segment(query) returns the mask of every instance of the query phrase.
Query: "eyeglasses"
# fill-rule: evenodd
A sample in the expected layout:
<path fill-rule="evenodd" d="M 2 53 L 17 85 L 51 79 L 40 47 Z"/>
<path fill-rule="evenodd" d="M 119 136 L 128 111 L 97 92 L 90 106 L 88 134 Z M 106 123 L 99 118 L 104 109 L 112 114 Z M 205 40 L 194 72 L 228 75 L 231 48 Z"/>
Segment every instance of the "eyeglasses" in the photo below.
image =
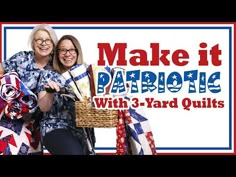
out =
<path fill-rule="evenodd" d="M 76 51 L 76 49 L 58 49 L 60 53 L 60 54 L 64 55 L 69 51 L 70 54 L 72 55 L 76 54 L 77 49 Z"/>
<path fill-rule="evenodd" d="M 44 39 L 46 40 L 40 39 L 35 39 L 36 43 L 39 44 L 43 44 L 44 41 L 47 45 L 48 45 L 52 43 L 52 40 L 50 39 Z"/>

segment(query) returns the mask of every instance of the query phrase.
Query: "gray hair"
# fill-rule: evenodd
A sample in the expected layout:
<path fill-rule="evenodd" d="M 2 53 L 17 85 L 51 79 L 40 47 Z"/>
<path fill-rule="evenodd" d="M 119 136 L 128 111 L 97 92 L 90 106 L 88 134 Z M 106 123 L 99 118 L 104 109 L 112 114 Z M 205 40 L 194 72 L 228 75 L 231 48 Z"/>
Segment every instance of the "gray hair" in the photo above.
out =
<path fill-rule="evenodd" d="M 30 34 L 28 42 L 29 46 L 31 46 L 32 49 L 34 49 L 33 43 L 34 37 L 36 32 L 40 30 L 44 30 L 44 31 L 48 32 L 53 42 L 54 47 L 55 47 L 58 41 L 57 35 L 56 34 L 53 28 L 47 24 L 40 24 L 36 26 L 35 26 L 31 32 L 31 34 Z"/>

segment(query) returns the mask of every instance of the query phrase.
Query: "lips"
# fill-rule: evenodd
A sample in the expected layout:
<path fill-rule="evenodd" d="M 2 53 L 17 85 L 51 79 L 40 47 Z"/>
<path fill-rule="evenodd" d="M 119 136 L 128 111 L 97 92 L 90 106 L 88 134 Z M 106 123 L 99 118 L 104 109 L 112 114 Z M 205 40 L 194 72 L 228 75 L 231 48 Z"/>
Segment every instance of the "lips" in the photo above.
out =
<path fill-rule="evenodd" d="M 65 61 L 73 61 L 73 59 L 62 59 Z"/>
<path fill-rule="evenodd" d="M 43 51 L 50 49 L 48 48 L 39 48 L 41 50 L 45 50 Z"/>

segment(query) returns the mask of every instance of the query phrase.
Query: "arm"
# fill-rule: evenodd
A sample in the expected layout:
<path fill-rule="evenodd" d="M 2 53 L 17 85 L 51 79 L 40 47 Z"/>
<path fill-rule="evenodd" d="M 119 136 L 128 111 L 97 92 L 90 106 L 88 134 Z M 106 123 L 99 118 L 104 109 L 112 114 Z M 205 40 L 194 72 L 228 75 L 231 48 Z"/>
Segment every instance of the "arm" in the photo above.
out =
<path fill-rule="evenodd" d="M 38 98 L 38 105 L 40 109 L 42 112 L 46 112 L 50 110 L 53 104 L 53 99 L 54 97 L 53 93 L 49 93 L 45 91 L 41 91 L 40 93 L 39 91 Z"/>
<path fill-rule="evenodd" d="M 54 94 L 55 93 L 50 93 L 46 91 L 40 91 L 38 94 L 38 105 L 42 112 L 46 112 L 50 110 L 53 104 Z M 57 83 L 53 81 L 49 81 L 47 85 L 44 87 L 47 88 L 55 89 L 56 92 L 59 92 L 60 90 L 60 88 Z"/>
<path fill-rule="evenodd" d="M 0 63 L 0 76 L 7 72 L 11 72 L 12 71 L 17 72 L 18 64 L 22 62 L 26 59 L 28 58 L 31 53 L 29 51 L 28 53 L 23 51 L 24 52 L 20 51 L 22 52 L 19 52 L 15 54 L 11 57 L 10 58 L 5 60 L 1 62 Z"/>
<path fill-rule="evenodd" d="M 0 76 L 2 76 L 5 72 L 3 68 L 2 63 L 0 63 Z"/>

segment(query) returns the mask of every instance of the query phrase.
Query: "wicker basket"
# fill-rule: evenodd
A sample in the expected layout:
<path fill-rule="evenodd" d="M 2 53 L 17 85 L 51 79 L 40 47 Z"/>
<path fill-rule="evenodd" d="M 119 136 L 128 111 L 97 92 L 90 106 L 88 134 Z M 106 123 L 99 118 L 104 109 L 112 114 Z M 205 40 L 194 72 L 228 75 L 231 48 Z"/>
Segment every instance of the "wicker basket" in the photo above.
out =
<path fill-rule="evenodd" d="M 75 105 L 76 121 L 76 126 L 79 127 L 87 127 L 102 128 L 115 127 L 117 126 L 118 116 L 118 111 L 116 110 L 109 110 L 97 109 L 94 107 L 88 106 L 87 102 L 85 101 L 86 102 L 75 101 Z"/>

